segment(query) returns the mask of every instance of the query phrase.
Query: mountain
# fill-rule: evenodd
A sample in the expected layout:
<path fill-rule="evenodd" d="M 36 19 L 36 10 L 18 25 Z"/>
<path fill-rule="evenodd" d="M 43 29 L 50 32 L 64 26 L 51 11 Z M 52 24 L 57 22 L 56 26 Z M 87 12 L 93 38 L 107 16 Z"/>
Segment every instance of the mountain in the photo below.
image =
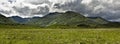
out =
<path fill-rule="evenodd" d="M 15 23 L 14 20 L 11 19 L 0 14 L 0 24 L 11 24 Z"/>
<path fill-rule="evenodd" d="M 22 18 L 18 16 L 9 17 L 12 19 L 17 23 L 18 23 L 22 24 L 26 22 L 31 18 Z"/>
<path fill-rule="evenodd" d="M 78 13 L 70 11 L 68 11 L 64 13 L 53 12 L 55 13 L 50 13 L 47 15 L 43 17 L 39 17 L 27 18 L 23 18 L 16 16 L 10 17 L 6 17 L 2 15 L 0 15 L 0 24 L 10 24 L 25 26 L 25 25 L 29 27 L 29 26 L 33 26 L 46 27 L 69 27 L 67 28 L 72 27 L 86 27 L 84 28 L 88 27 L 120 27 L 119 24 L 120 26 L 120 23 L 118 22 L 110 22 L 100 17 L 86 17 Z"/>
<path fill-rule="evenodd" d="M 43 17 L 39 18 L 33 18 L 28 21 L 27 24 L 35 25 L 46 26 L 70 26 L 72 27 L 81 26 L 79 27 L 84 26 L 94 26 L 102 24 L 105 24 L 109 22 L 105 20 L 104 19 L 99 17 L 94 18 L 90 17 L 92 18 L 89 17 L 89 18 L 82 15 L 78 13 L 70 11 L 69 11 L 65 13 L 60 13 L 54 12 L 56 13 L 51 13 Z"/>
<path fill-rule="evenodd" d="M 88 18 L 94 22 L 95 23 L 104 24 L 108 24 L 106 23 L 110 22 L 100 17 L 86 17 Z"/>
<path fill-rule="evenodd" d="M 27 23 L 28 24 L 36 25 L 45 26 L 47 25 L 59 16 L 59 13 L 55 12 L 56 13 L 51 13 L 43 17 L 39 17 L 30 19 Z"/>

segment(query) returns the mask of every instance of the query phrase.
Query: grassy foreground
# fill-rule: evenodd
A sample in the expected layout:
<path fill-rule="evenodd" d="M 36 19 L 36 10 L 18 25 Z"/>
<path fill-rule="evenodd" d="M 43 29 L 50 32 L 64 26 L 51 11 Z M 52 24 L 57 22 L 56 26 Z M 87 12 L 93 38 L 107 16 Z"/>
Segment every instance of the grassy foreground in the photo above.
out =
<path fill-rule="evenodd" d="M 114 29 L 86 29 L 88 30 L 84 29 L 0 29 L 0 44 L 120 44 L 120 30 L 116 28 L 112 28 Z"/>

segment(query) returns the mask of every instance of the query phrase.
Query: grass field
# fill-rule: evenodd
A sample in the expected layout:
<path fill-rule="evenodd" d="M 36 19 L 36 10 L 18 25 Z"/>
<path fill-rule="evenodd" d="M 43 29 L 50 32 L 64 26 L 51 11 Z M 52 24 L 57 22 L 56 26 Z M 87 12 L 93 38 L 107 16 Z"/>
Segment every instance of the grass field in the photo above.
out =
<path fill-rule="evenodd" d="M 109 29 L 107 28 L 102 29 L 103 28 L 99 29 L 0 29 L 0 44 L 120 44 L 120 32 L 119 28 L 113 28 Z"/>

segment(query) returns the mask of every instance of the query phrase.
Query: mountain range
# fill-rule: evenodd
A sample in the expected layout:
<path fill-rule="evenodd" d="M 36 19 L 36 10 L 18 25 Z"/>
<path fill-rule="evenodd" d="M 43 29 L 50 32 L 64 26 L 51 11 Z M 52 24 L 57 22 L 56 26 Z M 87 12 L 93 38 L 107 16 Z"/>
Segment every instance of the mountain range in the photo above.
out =
<path fill-rule="evenodd" d="M 16 16 L 10 17 L 6 17 L 2 15 L 0 15 L 0 24 L 5 24 L 3 23 L 7 24 L 11 24 L 9 23 L 13 24 L 17 24 L 15 23 L 19 24 L 30 25 L 34 25 L 42 27 L 62 27 L 60 26 L 65 27 L 104 27 L 102 26 L 106 27 L 106 25 L 109 26 L 114 26 L 114 27 L 118 26 L 119 23 L 120 25 L 120 23 L 116 22 L 118 23 L 114 22 L 111 22 L 104 19 L 100 17 L 86 17 L 78 13 L 70 11 L 68 11 L 64 13 L 53 12 L 55 13 L 50 13 L 47 15 L 43 17 L 39 17 L 27 18 L 23 18 Z"/>

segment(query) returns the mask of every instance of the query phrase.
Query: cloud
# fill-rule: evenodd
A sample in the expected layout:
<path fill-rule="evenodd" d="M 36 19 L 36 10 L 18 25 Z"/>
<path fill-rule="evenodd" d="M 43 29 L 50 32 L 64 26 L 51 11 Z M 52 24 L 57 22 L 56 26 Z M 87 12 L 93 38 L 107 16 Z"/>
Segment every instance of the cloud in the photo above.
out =
<path fill-rule="evenodd" d="M 120 23 L 120 5 L 119 7 L 120 3 L 120 0 L 0 0 L 0 13 L 1 13 L 6 16 L 10 17 L 11 16 L 20 16 L 24 18 L 38 16 L 42 17 L 42 16 L 46 15 L 51 12 L 59 12 L 72 11 L 84 14 L 86 16 L 90 16 L 94 17 L 97 16 L 102 17 L 108 20 L 113 21 L 119 21 Z"/>

